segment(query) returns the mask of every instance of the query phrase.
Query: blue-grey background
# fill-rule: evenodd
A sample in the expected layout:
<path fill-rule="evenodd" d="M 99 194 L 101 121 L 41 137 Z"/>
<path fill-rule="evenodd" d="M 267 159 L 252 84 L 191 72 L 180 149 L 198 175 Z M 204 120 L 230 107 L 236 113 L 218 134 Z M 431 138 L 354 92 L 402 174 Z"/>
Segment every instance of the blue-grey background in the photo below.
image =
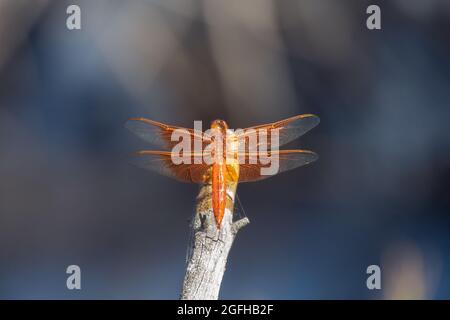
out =
<path fill-rule="evenodd" d="M 128 165 L 127 154 L 146 145 L 122 127 L 128 117 L 142 116 L 167 123 L 191 127 L 194 120 L 224 119 L 235 129 L 312 112 L 321 118 L 320 125 L 290 146 L 315 150 L 321 158 L 315 163 L 261 182 L 239 185 L 240 199 L 251 224 L 240 232 L 231 253 L 220 296 L 226 299 L 345 299 L 450 298 L 450 105 L 450 2 L 446 0 L 394 0 L 390 1 L 332 0 L 264 0 L 234 1 L 155 0 L 35 1 L 0 0 L 0 299 L 60 298 L 127 299 L 178 299 L 184 272 L 189 219 L 193 212 L 197 186 L 181 183 Z M 66 266 L 77 263 L 82 269 L 82 291 L 66 290 Z M 369 291 L 366 287 L 366 268 L 373 263 L 382 266 L 382 290 Z M 370 31 L 365 27 L 367 5 L 378 4 L 382 11 L 382 30 Z M 67 5 L 79 4 L 82 11 L 82 31 L 66 30 Z"/>

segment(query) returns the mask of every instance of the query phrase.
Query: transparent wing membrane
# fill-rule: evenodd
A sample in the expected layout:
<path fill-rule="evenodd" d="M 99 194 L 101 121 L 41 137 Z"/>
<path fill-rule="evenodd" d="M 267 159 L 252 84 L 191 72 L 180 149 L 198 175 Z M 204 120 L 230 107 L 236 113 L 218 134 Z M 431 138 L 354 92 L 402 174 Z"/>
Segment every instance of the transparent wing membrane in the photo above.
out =
<path fill-rule="evenodd" d="M 161 147 L 165 149 L 170 150 L 183 139 L 190 139 L 191 141 L 192 150 L 194 150 L 194 139 L 199 139 L 202 143 L 202 148 L 211 143 L 211 139 L 200 131 L 196 131 L 192 129 L 168 125 L 144 118 L 132 118 L 125 123 L 125 127 L 145 141 L 155 146 Z M 171 137 L 175 130 L 179 140 L 175 141 L 171 141 Z"/>
<path fill-rule="evenodd" d="M 131 162 L 138 167 L 154 171 L 182 182 L 201 183 L 205 183 L 206 176 L 210 167 L 204 163 L 198 164 L 194 164 L 194 157 L 201 156 L 197 154 L 189 154 L 191 164 L 176 164 L 172 161 L 171 152 L 159 151 L 140 151 L 136 153 Z"/>
<path fill-rule="evenodd" d="M 303 150 L 281 150 L 277 151 L 274 151 L 268 154 L 269 157 L 277 157 L 279 165 L 278 171 L 275 173 L 277 174 L 308 164 L 318 159 L 317 154 L 311 151 Z M 239 182 L 247 182 L 263 180 L 274 175 L 263 175 L 261 169 L 269 167 L 276 159 L 273 159 L 271 164 L 262 164 L 258 162 L 257 164 L 249 164 L 248 158 L 257 156 L 255 155 L 257 154 L 247 153 L 245 155 L 246 160 L 244 164 L 240 164 L 239 171 Z"/>
<path fill-rule="evenodd" d="M 250 141 L 255 134 L 261 131 L 266 133 L 266 136 L 261 136 L 258 133 L 258 138 L 263 137 L 266 142 L 267 140 L 267 149 L 270 149 L 272 145 L 272 135 L 278 133 L 279 135 L 279 146 L 286 144 L 298 138 L 319 124 L 320 120 L 317 116 L 310 114 L 303 114 L 305 115 L 300 115 L 276 122 L 268 124 L 255 126 L 244 129 L 243 133 L 236 135 L 241 142 L 246 144 L 246 151 L 256 151 L 255 147 L 252 150 Z M 259 147 L 263 142 L 260 141 L 263 139 L 259 139 L 255 146 Z"/>

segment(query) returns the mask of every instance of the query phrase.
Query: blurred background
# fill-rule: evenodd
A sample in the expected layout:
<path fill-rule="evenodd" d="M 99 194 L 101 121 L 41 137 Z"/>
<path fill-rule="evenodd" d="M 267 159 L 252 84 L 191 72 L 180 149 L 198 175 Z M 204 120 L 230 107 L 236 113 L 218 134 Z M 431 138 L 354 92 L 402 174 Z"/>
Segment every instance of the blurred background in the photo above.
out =
<path fill-rule="evenodd" d="M 450 59 L 450 2 L 446 0 L 393 0 L 389 1 L 333 0 L 203 0 L 98 0 L 92 1 L 0 0 L 0 299 L 132 299 L 178 299 L 185 270 L 185 254 L 189 235 L 188 222 L 192 215 L 198 186 L 180 183 L 128 164 L 129 153 L 148 146 L 123 128 L 126 118 L 140 116 L 171 124 L 192 127 L 195 120 L 225 119 L 232 128 L 241 128 L 312 112 L 321 118 L 321 124 L 289 147 L 311 149 L 321 155 L 318 162 L 260 182 L 238 186 L 239 196 L 251 223 L 239 233 L 230 255 L 221 291 L 223 299 L 349 299 L 450 298 Z M 382 291 L 366 289 L 366 267 L 377 263 L 382 269 Z M 366 28 L 366 8 L 370 3 L 381 6 L 382 30 L 371 31 Z M 68 291 L 66 287 L 66 267 L 72 264 L 81 266 L 81 290 Z M 82 30 L 66 29 L 67 7 L 71 4 L 80 5 Z"/>

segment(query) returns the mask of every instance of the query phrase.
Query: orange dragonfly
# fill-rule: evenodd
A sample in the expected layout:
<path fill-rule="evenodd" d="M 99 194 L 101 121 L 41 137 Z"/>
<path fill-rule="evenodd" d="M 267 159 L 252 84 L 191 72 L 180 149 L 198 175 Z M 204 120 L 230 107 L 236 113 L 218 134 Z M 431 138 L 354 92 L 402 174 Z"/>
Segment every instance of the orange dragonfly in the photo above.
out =
<path fill-rule="evenodd" d="M 154 144 L 166 150 L 162 151 L 144 150 L 136 152 L 135 164 L 140 167 L 153 170 L 180 181 L 201 184 L 212 184 L 212 206 L 217 226 L 219 229 L 225 212 L 227 192 L 227 187 L 234 184 L 245 182 L 258 181 L 269 177 L 272 175 L 263 175 L 261 169 L 268 165 L 261 162 L 251 161 L 252 157 L 258 156 L 259 148 L 263 144 L 270 156 L 276 156 L 278 160 L 277 174 L 315 161 L 318 157 L 316 153 L 306 150 L 278 150 L 278 146 L 286 144 L 301 136 L 318 124 L 320 120 L 317 116 L 310 114 L 303 114 L 279 121 L 267 124 L 255 126 L 240 130 L 231 133 L 225 121 L 221 120 L 214 120 L 211 124 L 211 129 L 205 132 L 200 130 L 184 128 L 165 124 L 145 118 L 132 118 L 127 121 L 126 127 L 147 142 Z M 193 148 L 196 140 L 202 148 L 200 152 L 194 148 L 195 152 L 183 150 L 183 159 L 191 160 L 180 163 L 173 161 L 174 149 L 179 142 L 172 138 L 173 132 L 181 132 L 182 137 L 187 139 Z M 267 139 L 257 139 L 256 148 L 236 148 L 236 141 L 247 142 L 252 139 L 250 135 L 261 131 L 265 132 Z M 217 139 L 217 135 L 211 134 L 211 130 L 223 137 L 224 149 L 214 154 L 216 147 L 208 148 Z M 204 157 L 208 153 L 213 154 L 215 161 L 207 162 Z M 273 141 L 277 144 L 275 150 L 271 149 Z M 276 134 L 278 141 L 269 139 Z"/>

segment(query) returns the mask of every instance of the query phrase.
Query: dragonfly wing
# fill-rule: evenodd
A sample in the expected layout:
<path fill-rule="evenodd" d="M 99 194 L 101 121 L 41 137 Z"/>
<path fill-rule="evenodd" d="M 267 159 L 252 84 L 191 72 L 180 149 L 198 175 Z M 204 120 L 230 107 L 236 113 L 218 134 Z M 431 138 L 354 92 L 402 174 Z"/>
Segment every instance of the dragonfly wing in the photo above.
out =
<path fill-rule="evenodd" d="M 203 132 L 192 129 L 175 126 L 167 125 L 159 122 L 144 118 L 132 118 L 125 123 L 125 127 L 145 141 L 159 147 L 165 148 L 170 150 L 183 139 L 190 139 L 192 150 L 194 146 L 194 139 L 200 139 L 203 149 L 206 145 L 211 143 L 211 138 L 203 133 Z M 177 137 L 173 136 L 178 140 L 172 142 L 172 135 L 176 130 Z"/>
<path fill-rule="evenodd" d="M 245 163 L 240 165 L 239 170 L 239 182 L 247 182 L 263 180 L 276 174 L 290 170 L 310 163 L 318 159 L 318 155 L 312 151 L 304 150 L 280 150 L 278 151 L 274 151 L 269 154 L 270 157 L 278 157 L 279 163 L 279 167 L 275 174 L 270 174 L 264 175 L 261 169 L 268 168 L 271 164 L 264 165 L 259 163 L 255 164 L 249 164 L 249 158 L 256 156 L 255 154 L 248 153 L 240 155 L 245 159 Z"/>
<path fill-rule="evenodd" d="M 273 123 L 255 126 L 244 129 L 242 133 L 238 134 L 239 143 L 245 143 L 246 149 L 248 151 L 256 151 L 256 149 L 261 143 L 259 140 L 255 146 L 249 146 L 249 141 L 251 140 L 251 136 L 260 131 L 267 133 L 267 138 L 264 139 L 267 141 L 267 149 L 271 149 L 271 138 L 274 133 L 279 132 L 279 146 L 286 144 L 298 138 L 319 124 L 320 118 L 312 114 L 302 114 L 304 115 L 299 115 Z"/>
<path fill-rule="evenodd" d="M 175 179 L 182 182 L 199 183 L 205 183 L 207 180 L 208 171 L 210 166 L 204 163 L 198 164 L 194 164 L 194 158 L 201 155 L 191 154 L 185 155 L 190 158 L 190 163 L 175 164 L 172 160 L 172 153 L 163 151 L 138 151 L 132 161 L 132 163 L 138 167 L 155 171 L 161 174 Z"/>

